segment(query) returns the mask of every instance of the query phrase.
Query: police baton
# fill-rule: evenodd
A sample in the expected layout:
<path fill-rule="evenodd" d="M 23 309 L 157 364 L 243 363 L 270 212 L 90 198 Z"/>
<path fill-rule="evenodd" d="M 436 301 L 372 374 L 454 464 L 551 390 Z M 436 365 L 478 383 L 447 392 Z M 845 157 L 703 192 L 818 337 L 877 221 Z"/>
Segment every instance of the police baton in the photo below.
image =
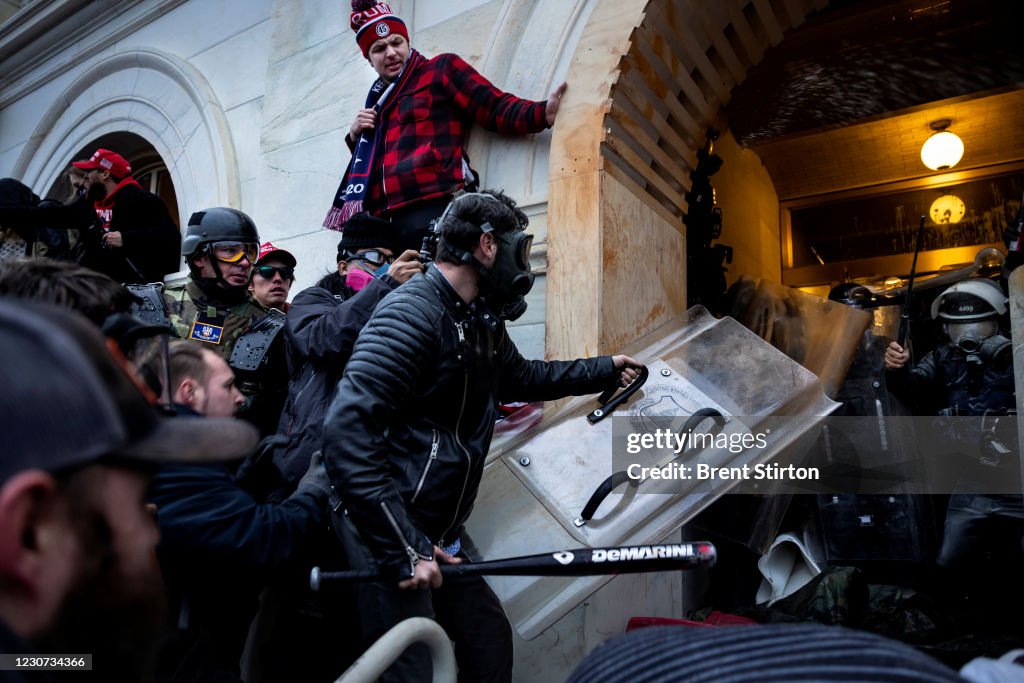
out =
<path fill-rule="evenodd" d="M 919 225 L 915 241 L 915 247 L 903 309 L 901 315 L 897 338 L 899 345 L 905 349 L 907 344 L 907 337 L 909 334 L 912 299 L 914 282 L 916 278 L 916 271 L 918 256 L 921 249 L 926 216 L 921 215 Z"/>

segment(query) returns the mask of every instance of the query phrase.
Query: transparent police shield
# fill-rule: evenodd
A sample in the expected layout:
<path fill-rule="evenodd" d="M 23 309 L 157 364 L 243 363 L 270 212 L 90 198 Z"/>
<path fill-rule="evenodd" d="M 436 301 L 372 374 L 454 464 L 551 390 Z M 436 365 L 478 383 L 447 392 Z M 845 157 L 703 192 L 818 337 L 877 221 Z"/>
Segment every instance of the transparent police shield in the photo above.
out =
<path fill-rule="evenodd" d="M 769 493 L 771 480 L 756 478 L 797 462 L 816 437 L 820 422 L 839 405 L 824 394 L 819 378 L 731 318 L 717 319 L 698 306 L 632 344 L 625 352 L 647 365 L 650 373 L 646 383 L 608 416 L 593 423 L 586 418 L 600 407 L 593 396 L 577 397 L 545 415 L 534 405 L 516 414 L 498 429 L 467 531 L 481 558 L 500 558 L 582 546 L 591 547 L 658 543 L 727 492 L 740 484 Z M 489 579 L 516 630 L 526 639 L 538 635 L 613 577 L 601 576 L 576 579 L 533 577 L 493 577 Z M 596 491 L 612 476 L 618 484 L 599 504 L 588 521 L 581 514 Z M 721 417 L 691 418 L 699 410 Z"/>

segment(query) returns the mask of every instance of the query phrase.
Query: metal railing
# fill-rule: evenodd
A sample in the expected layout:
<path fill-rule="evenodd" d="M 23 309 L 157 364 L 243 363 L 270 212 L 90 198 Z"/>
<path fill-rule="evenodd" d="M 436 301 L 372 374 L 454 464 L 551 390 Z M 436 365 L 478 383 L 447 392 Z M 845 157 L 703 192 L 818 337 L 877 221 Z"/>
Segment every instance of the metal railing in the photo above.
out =
<path fill-rule="evenodd" d="M 452 645 L 447 635 L 441 626 L 431 619 L 420 617 L 413 617 L 400 622 L 377 640 L 335 683 L 372 683 L 413 643 L 424 643 L 430 650 L 433 674 L 432 683 L 456 683 L 456 665 Z"/>

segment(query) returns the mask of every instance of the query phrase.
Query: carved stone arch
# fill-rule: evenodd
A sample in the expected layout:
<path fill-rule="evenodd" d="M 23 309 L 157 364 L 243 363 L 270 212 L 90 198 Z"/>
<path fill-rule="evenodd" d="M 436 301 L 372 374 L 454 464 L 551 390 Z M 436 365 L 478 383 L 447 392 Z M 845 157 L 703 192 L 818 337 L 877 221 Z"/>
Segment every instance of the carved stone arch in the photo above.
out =
<path fill-rule="evenodd" d="M 487 48 L 478 63 L 480 71 L 502 89 L 531 100 L 546 100 L 551 92 L 566 78 L 570 61 L 596 0 L 563 0 L 559 2 L 538 2 L 534 0 L 504 0 L 486 42 Z M 509 325 L 510 334 L 526 357 L 541 357 L 544 353 L 547 253 L 548 171 L 551 137 L 550 131 L 528 136 L 506 136 L 488 132 L 475 126 L 470 139 L 468 153 L 485 186 L 506 190 L 530 218 L 530 232 L 535 236 L 530 263 L 537 276 L 536 284 L 527 299 L 529 306 L 526 315 Z"/>
<path fill-rule="evenodd" d="M 534 0 L 505 0 L 487 42 L 488 48 L 480 64 L 480 71 L 505 90 L 530 99 L 546 100 L 551 91 L 565 79 L 569 63 L 590 12 L 597 3 L 593 0 L 567 0 L 556 3 L 539 3 Z M 529 136 L 501 136 L 475 128 L 471 140 L 470 155 L 488 186 L 509 189 L 520 203 L 528 208 L 534 204 L 542 211 L 547 198 L 548 163 L 551 137 L 550 132 Z"/>
<path fill-rule="evenodd" d="M 547 331 L 546 352 L 551 357 L 574 357 L 615 351 L 685 310 L 685 241 L 682 220 L 689 177 L 707 127 L 715 122 L 734 88 L 761 59 L 767 48 L 780 42 L 787 31 L 801 24 L 812 10 L 827 6 L 827 0 L 723 0 L 711 3 L 694 0 L 595 0 L 569 69 L 570 88 L 554 129 L 549 166 Z"/>
<path fill-rule="evenodd" d="M 192 211 L 212 205 L 240 206 L 240 183 L 234 146 L 225 114 L 209 84 L 199 72 L 186 62 L 172 55 L 151 48 L 112 55 L 97 62 L 66 88 L 43 115 L 16 162 L 12 173 L 32 187 L 49 187 L 79 149 L 101 135 L 123 131 L 137 134 L 151 143 L 166 164 L 176 191 L 182 226 Z"/>

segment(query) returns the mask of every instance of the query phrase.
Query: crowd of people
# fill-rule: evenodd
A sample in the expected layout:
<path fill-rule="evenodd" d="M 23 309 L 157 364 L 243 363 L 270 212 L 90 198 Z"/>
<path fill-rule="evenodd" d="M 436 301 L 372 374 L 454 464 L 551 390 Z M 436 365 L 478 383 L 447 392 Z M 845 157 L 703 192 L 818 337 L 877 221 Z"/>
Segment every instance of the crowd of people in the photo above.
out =
<path fill-rule="evenodd" d="M 481 191 L 464 149 L 473 123 L 503 133 L 537 133 L 553 125 L 564 85 L 539 103 L 501 92 L 455 54 L 428 59 L 411 49 L 405 24 L 386 4 L 355 0 L 350 22 L 360 49 L 379 78 L 348 132 L 354 154 L 328 224 L 341 231 L 336 268 L 289 301 L 298 259 L 261 238 L 254 220 L 236 208 L 214 207 L 194 212 L 180 232 L 162 200 L 138 186 L 127 158 L 106 148 L 71 164 L 66 174 L 75 193 L 64 202 L 43 201 L 17 180 L 0 183 L 0 317 L 4 317 L 4 420 L 16 437 L 0 480 L 0 634 L 5 652 L 88 653 L 100 679 L 130 681 L 333 680 L 371 640 L 408 615 L 435 615 L 452 633 L 465 680 L 511 680 L 512 634 L 499 602 L 482 580 L 442 583 L 439 563 L 467 561 L 462 528 L 473 504 L 500 401 L 538 400 L 600 391 L 635 378 L 640 364 L 625 355 L 566 362 L 529 361 L 519 355 L 504 325 L 532 285 L 526 217 L 503 192 Z M 306 578 L 313 560 L 379 570 L 385 579 L 312 606 Z M 430 659 L 413 647 L 384 679 L 422 680 L 429 676 Z M 163 284 L 183 261 L 189 276 L 179 284 Z M 437 242 L 436 259 L 420 251 L 428 234 Z M 348 634 L 348 653 L 323 635 Z M 249 633 L 260 642 L 242 662 Z"/>
<path fill-rule="evenodd" d="M 67 172 L 74 194 L 64 202 L 41 200 L 18 180 L 0 180 L 0 330 L 4 379 L 0 393 L 9 446 L 0 467 L 0 652 L 89 653 L 99 679 L 133 681 L 333 680 L 365 647 L 405 617 L 436 618 L 454 641 L 461 681 L 511 681 L 512 631 L 495 593 L 478 577 L 442 580 L 440 564 L 472 561 L 463 527 L 473 507 L 500 402 L 551 400 L 630 384 L 643 366 L 624 354 L 568 361 L 525 360 L 507 334 L 506 323 L 522 314 L 533 281 L 527 216 L 502 191 L 482 190 L 464 147 L 473 124 L 501 133 L 534 134 L 554 125 L 565 83 L 545 101 L 529 101 L 497 89 L 456 54 L 426 58 L 410 47 L 407 27 L 386 3 L 354 0 L 350 23 L 360 50 L 378 77 L 345 135 L 352 157 L 324 226 L 340 230 L 335 269 L 292 298 L 298 259 L 261 238 L 254 220 L 236 208 L 214 207 L 194 212 L 180 231 L 161 199 L 138 186 L 127 159 L 106 148 L 71 164 Z M 883 356 L 894 390 L 943 397 L 944 406 L 968 415 L 1005 414 L 1014 407 L 1012 370 L 999 329 L 1007 297 L 980 281 L 942 295 L 933 315 L 945 321 L 949 342 L 909 369 L 907 352 L 894 341 Z M 1020 497 L 994 500 L 966 491 L 951 503 L 942 558 L 954 565 L 965 551 L 961 539 L 997 514 L 1020 517 Z M 304 584 L 312 563 L 377 571 L 384 578 L 314 601 Z M 427 680 L 431 667 L 426 647 L 408 649 L 381 680 Z M 181 284 L 162 284 L 183 262 L 189 274 Z M 0 672 L 0 680 L 31 680 L 15 672 Z"/>

